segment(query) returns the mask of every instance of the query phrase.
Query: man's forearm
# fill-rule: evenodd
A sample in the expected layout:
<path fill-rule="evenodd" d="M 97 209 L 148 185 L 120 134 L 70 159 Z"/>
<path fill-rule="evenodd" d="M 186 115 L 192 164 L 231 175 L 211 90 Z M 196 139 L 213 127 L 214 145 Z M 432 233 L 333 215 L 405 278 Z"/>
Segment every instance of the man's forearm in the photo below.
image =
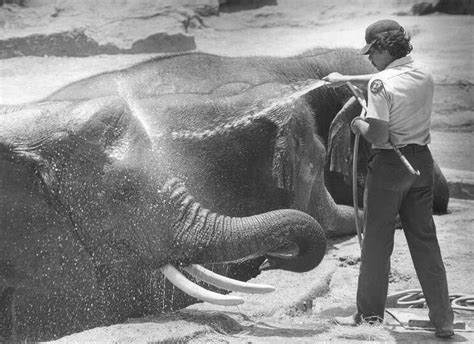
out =
<path fill-rule="evenodd" d="M 360 88 L 366 89 L 368 84 L 368 83 L 374 74 L 356 75 L 344 75 L 337 72 L 334 72 L 322 78 L 322 80 L 327 81 L 331 87 L 337 87 L 342 86 L 348 81 L 354 84 Z"/>
<path fill-rule="evenodd" d="M 346 82 L 348 81 L 354 84 L 360 88 L 367 89 L 367 87 L 368 83 L 373 76 L 375 74 L 367 74 L 365 75 L 344 75 L 345 79 L 346 77 Z"/>
<path fill-rule="evenodd" d="M 373 144 L 380 144 L 387 143 L 389 139 L 388 123 L 383 121 L 377 120 L 370 118 L 366 120 L 360 117 L 355 117 L 351 124 L 351 128 L 354 133 L 362 135 L 366 140 Z"/>

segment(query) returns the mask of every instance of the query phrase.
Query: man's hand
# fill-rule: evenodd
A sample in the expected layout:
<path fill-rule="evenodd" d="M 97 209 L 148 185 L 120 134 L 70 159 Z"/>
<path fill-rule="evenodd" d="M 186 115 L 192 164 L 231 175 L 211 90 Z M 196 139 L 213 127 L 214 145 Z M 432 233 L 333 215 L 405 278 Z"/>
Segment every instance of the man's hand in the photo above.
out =
<path fill-rule="evenodd" d="M 350 126 L 353 133 L 357 135 L 361 135 L 368 141 L 373 144 L 384 144 L 389 142 L 389 133 L 388 122 L 372 118 L 365 119 L 359 116 L 353 119 Z"/>
<path fill-rule="evenodd" d="M 368 128 L 368 124 L 362 117 L 358 116 L 353 119 L 350 125 L 352 132 L 356 135 L 365 134 Z"/>
<path fill-rule="evenodd" d="M 347 76 L 345 76 L 337 72 L 333 72 L 322 78 L 324 81 L 328 82 L 330 87 L 338 87 L 344 85 L 344 84 L 347 80 Z"/>

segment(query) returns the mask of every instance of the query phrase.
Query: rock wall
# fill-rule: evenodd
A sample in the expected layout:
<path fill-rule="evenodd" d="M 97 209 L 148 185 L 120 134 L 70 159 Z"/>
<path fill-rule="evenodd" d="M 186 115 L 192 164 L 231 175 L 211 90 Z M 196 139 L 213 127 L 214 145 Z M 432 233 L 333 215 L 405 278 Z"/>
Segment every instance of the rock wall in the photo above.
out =
<path fill-rule="evenodd" d="M 235 24 L 230 23 L 222 30 L 251 27 L 280 26 L 283 20 L 271 20 L 284 15 L 285 8 L 292 7 L 305 8 L 309 6 L 307 1 L 287 0 L 105 0 L 101 1 L 89 0 L 76 1 L 72 0 L 7 0 L 0 3 L 0 58 L 6 58 L 29 55 L 40 56 L 87 56 L 101 54 L 123 54 L 179 52 L 197 49 L 194 38 L 190 33 L 191 30 L 212 26 L 220 12 L 232 12 L 272 5 L 279 5 L 279 10 L 266 10 L 261 13 L 242 12 Z M 329 15 L 350 5 L 349 15 L 354 16 L 354 8 L 360 8 L 360 14 L 366 14 L 368 7 L 376 13 L 381 13 L 381 7 L 388 13 L 403 15 L 426 15 L 436 11 L 451 14 L 474 14 L 474 0 L 431 0 L 422 2 L 414 0 L 393 0 L 382 2 L 375 0 L 340 0 L 337 7 L 330 0 L 318 0 L 318 6 Z M 300 25 L 298 18 L 289 19 L 284 25 Z M 319 11 L 313 6 L 310 11 Z"/>
<path fill-rule="evenodd" d="M 439 12 L 450 14 L 457 14 L 464 15 L 468 14 L 470 15 L 474 14 L 474 0 L 440 0 L 438 4 L 435 6 L 435 10 Z"/>
<path fill-rule="evenodd" d="M 411 14 L 418 15 L 425 15 L 437 12 L 449 14 L 460 15 L 470 15 L 474 14 L 474 0 L 441 0 L 434 4 L 433 1 L 426 1 L 417 3 L 413 5 L 411 10 Z"/>
<path fill-rule="evenodd" d="M 99 54 L 154 53 L 188 51 L 196 48 L 193 36 L 187 34 L 188 28 L 203 25 L 202 17 L 219 14 L 219 0 L 132 0 L 109 0 L 99 1 L 85 0 L 81 1 L 65 0 L 52 1 L 42 0 L 28 0 L 23 7 L 16 4 L 4 4 L 0 9 L 0 52 L 0 58 L 30 55 L 39 56 L 49 55 L 56 56 L 86 56 Z"/>
<path fill-rule="evenodd" d="M 159 33 L 148 36 L 144 39 L 140 39 L 134 42 L 130 48 L 120 48 L 115 45 L 110 43 L 101 45 L 92 38 L 87 36 L 84 30 L 79 30 L 68 31 L 46 35 L 39 34 L 18 38 L 11 38 L 0 41 L 0 59 L 21 56 L 49 56 L 47 55 L 81 57 L 102 54 L 123 54 L 146 53 L 157 53 L 178 52 L 196 49 L 194 38 L 180 33 L 175 34 Z"/>

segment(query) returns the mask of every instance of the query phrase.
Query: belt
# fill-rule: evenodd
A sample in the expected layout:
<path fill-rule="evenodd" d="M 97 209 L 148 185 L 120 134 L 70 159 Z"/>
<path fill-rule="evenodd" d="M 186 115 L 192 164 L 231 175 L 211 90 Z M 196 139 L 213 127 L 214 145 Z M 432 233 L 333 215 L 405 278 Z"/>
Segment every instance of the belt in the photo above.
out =
<path fill-rule="evenodd" d="M 399 149 L 399 150 L 402 154 L 419 152 L 428 150 L 428 146 L 427 145 L 409 144 L 407 146 L 397 148 Z M 394 150 L 392 149 L 374 149 L 375 152 L 392 151 Z"/>

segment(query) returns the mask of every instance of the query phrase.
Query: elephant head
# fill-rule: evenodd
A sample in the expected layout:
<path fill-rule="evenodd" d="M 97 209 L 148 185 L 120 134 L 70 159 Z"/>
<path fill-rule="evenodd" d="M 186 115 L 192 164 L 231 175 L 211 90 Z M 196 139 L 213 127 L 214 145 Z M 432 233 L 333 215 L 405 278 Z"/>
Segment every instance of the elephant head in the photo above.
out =
<path fill-rule="evenodd" d="M 159 269 L 175 283 L 194 296 L 214 303 L 233 304 L 243 302 L 238 298 L 212 293 L 190 285 L 175 268 L 183 267 L 187 273 L 221 288 L 254 292 L 269 292 L 271 287 L 230 282 L 205 271 L 195 264 L 235 262 L 257 257 L 267 257 L 260 269 L 284 269 L 292 271 L 307 271 L 317 266 L 325 254 L 326 240 L 320 225 L 309 215 L 293 209 L 282 209 L 241 217 L 234 217 L 216 213 L 197 202 L 173 172 L 179 170 L 178 162 L 170 144 L 170 134 L 156 128 L 151 133 L 142 119 L 119 98 L 107 97 L 80 102 L 51 102 L 27 106 L 20 110 L 2 115 L 0 125 L 0 256 L 2 328 L 4 338 L 16 334 L 42 339 L 93 326 L 122 320 L 128 316 L 139 315 L 146 298 L 143 286 L 151 283 L 152 271 Z"/>

